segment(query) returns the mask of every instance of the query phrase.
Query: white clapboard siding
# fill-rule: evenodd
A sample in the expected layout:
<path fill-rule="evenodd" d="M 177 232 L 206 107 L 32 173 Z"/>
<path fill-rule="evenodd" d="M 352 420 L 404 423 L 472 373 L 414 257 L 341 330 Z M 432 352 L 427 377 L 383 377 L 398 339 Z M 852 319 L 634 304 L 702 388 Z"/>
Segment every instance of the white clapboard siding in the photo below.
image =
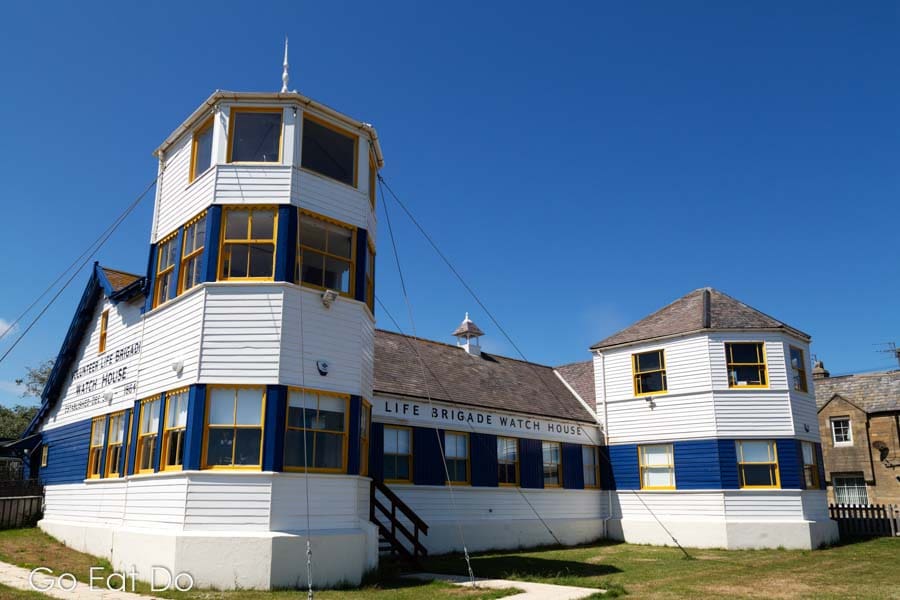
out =
<path fill-rule="evenodd" d="M 599 490 L 535 489 L 494 488 L 463 486 L 454 486 L 452 491 L 446 486 L 390 485 L 391 489 L 428 524 L 458 521 L 466 523 L 476 520 L 512 520 L 599 519 L 604 517 L 607 493 Z"/>
<path fill-rule="evenodd" d="M 125 513 L 125 522 L 129 526 L 152 528 L 181 529 L 184 521 L 187 485 L 185 476 L 178 475 L 170 477 L 134 477 L 128 481 L 127 502 Z"/>
<path fill-rule="evenodd" d="M 632 365 L 632 354 L 663 349 L 665 358 L 668 392 L 672 394 L 682 394 L 707 391 L 710 387 L 710 374 L 707 356 L 708 348 L 706 336 L 698 335 L 675 339 L 655 344 L 641 345 L 605 352 L 603 356 L 605 375 L 604 386 L 607 400 L 615 400 L 634 397 L 634 387 Z"/>
<path fill-rule="evenodd" d="M 159 307 L 146 315 L 143 328 L 139 325 L 133 328 L 141 344 L 140 368 L 137 395 L 140 398 L 196 383 L 199 369 L 199 343 L 203 312 L 204 291 L 200 287 Z M 184 364 L 180 376 L 173 366 L 178 360 Z"/>
<path fill-rule="evenodd" d="M 293 183 L 291 191 L 292 203 L 314 213 L 329 217 L 357 227 L 367 228 L 370 224 L 369 220 L 370 206 L 368 197 L 365 192 L 306 170 L 297 169 L 293 170 Z"/>
<path fill-rule="evenodd" d="M 709 438 L 716 436 L 716 422 L 711 392 L 682 395 L 672 394 L 654 397 L 652 404 L 642 397 L 607 403 L 608 435 L 609 443 L 613 444 Z"/>
<path fill-rule="evenodd" d="M 192 134 L 185 134 L 171 146 L 165 156 L 164 167 L 158 184 L 157 203 L 155 210 L 155 220 L 151 242 L 154 243 L 175 229 L 178 225 L 178 214 L 183 212 L 184 193 L 189 184 L 191 158 L 192 150 Z"/>
<path fill-rule="evenodd" d="M 292 167 L 288 165 L 260 165 L 224 164 L 218 166 L 215 187 L 215 204 L 290 204 L 291 191 Z"/>
<path fill-rule="evenodd" d="M 124 480 L 116 481 L 95 482 L 48 486 L 45 492 L 45 508 L 44 517 L 53 520 L 119 524 L 123 520 L 126 498 L 126 484 Z"/>
<path fill-rule="evenodd" d="M 281 353 L 281 382 L 286 385 L 301 386 L 350 394 L 369 395 L 371 390 L 373 339 L 373 325 L 362 303 L 342 298 L 337 299 L 330 308 L 325 308 L 321 301 L 321 292 L 297 286 L 286 286 L 284 292 L 285 304 L 282 348 Z M 320 359 L 329 363 L 329 371 L 325 377 L 320 374 L 316 364 Z M 300 325 L 302 313 L 302 331 L 303 369 L 301 372 L 301 332 Z"/>
<path fill-rule="evenodd" d="M 785 341 L 787 338 L 778 334 L 766 333 L 738 332 L 740 333 L 717 333 L 709 335 L 709 359 L 712 369 L 712 383 L 715 390 L 728 390 L 729 386 L 725 349 L 725 342 L 764 342 L 765 346 L 767 369 L 769 381 L 769 389 L 776 390 L 788 390 L 785 355 L 786 349 Z"/>
<path fill-rule="evenodd" d="M 816 404 L 814 396 L 797 392 L 791 392 L 790 397 L 790 404 L 794 422 L 794 430 L 798 438 L 816 442 L 820 442 L 820 434 L 818 422 L 818 417 Z"/>
<path fill-rule="evenodd" d="M 812 521 L 828 521 L 830 517 L 829 514 L 827 498 L 825 490 L 806 490 L 801 492 L 801 497 L 803 513 L 803 517 L 807 520 Z"/>
<path fill-rule="evenodd" d="M 361 478 L 335 475 L 309 474 L 309 527 L 313 529 L 358 529 L 360 521 L 368 521 L 368 497 L 369 485 L 367 480 Z M 307 508 L 306 487 L 307 479 L 301 474 L 292 474 L 286 473 L 275 478 L 272 483 L 272 514 L 271 529 L 275 531 L 303 531 L 307 529 Z"/>
<path fill-rule="evenodd" d="M 744 521 L 755 520 L 761 521 L 796 520 L 804 520 L 804 513 L 802 499 L 802 492 L 798 490 L 780 490 L 772 492 L 768 491 L 741 490 L 724 492 L 726 515 L 729 520 L 740 520 Z"/>
<path fill-rule="evenodd" d="M 206 286 L 206 300 L 202 330 L 200 376 L 201 382 L 224 383 L 277 383 L 278 374 L 282 315 L 283 287 L 275 285 L 234 285 L 221 284 Z"/>
<path fill-rule="evenodd" d="M 794 434 L 794 424 L 788 394 L 783 391 L 773 391 L 765 389 L 732 389 L 716 391 L 714 395 L 715 411 L 719 435 L 725 437 L 760 436 L 790 436 Z"/>
<path fill-rule="evenodd" d="M 157 229 L 154 243 L 166 237 L 208 208 L 213 203 L 216 174 L 217 167 L 213 167 L 202 174 L 190 184 L 185 184 L 185 187 L 177 192 L 170 191 L 175 199 L 164 206 L 161 201 L 160 212 L 157 219 Z"/>
<path fill-rule="evenodd" d="M 184 526 L 185 530 L 212 530 L 235 531 L 245 530 L 264 531 L 269 529 L 271 498 L 271 476 L 263 474 L 250 476 L 242 474 L 207 474 L 190 474 L 185 509 Z"/>
<path fill-rule="evenodd" d="M 682 520 L 699 520 L 721 518 L 725 513 L 725 504 L 721 493 L 649 492 L 617 491 L 612 494 L 611 518 L 638 519 L 654 519 L 654 515 L 661 520 L 673 519 Z"/>

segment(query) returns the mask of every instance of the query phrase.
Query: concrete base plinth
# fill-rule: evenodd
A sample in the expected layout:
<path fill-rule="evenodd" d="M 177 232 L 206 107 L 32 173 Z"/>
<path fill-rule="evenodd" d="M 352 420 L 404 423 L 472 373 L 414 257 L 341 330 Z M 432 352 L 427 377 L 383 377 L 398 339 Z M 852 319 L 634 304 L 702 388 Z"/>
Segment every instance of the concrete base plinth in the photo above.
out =
<path fill-rule="evenodd" d="M 738 521 L 734 520 L 674 521 L 663 520 L 665 530 L 656 520 L 612 519 L 608 522 L 607 533 L 609 538 L 630 543 L 674 546 L 673 535 L 683 547 L 704 548 L 747 549 L 779 548 L 794 549 L 815 549 L 838 540 L 837 524 L 832 521 Z"/>

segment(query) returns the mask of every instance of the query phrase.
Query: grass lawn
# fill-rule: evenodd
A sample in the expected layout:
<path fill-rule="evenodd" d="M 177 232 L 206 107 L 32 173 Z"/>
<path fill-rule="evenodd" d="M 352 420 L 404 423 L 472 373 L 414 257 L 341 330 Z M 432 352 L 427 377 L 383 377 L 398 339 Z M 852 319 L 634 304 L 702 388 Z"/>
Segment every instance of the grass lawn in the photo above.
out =
<path fill-rule="evenodd" d="M 530 551 L 485 553 L 473 557 L 472 564 L 476 577 L 514 579 L 609 589 L 608 597 L 626 593 L 637 598 L 841 598 L 900 599 L 900 538 L 883 538 L 841 545 L 817 551 L 777 550 L 756 550 L 740 551 L 687 549 L 694 560 L 686 560 L 678 549 L 607 542 L 584 547 Z M 449 555 L 429 558 L 425 565 L 428 571 L 458 574 L 465 573 L 465 564 L 461 556 Z"/>
<path fill-rule="evenodd" d="M 48 597 L 46 595 L 35 592 L 29 591 L 22 591 L 0 584 L 0 597 L 4 600 L 44 600 Z"/>

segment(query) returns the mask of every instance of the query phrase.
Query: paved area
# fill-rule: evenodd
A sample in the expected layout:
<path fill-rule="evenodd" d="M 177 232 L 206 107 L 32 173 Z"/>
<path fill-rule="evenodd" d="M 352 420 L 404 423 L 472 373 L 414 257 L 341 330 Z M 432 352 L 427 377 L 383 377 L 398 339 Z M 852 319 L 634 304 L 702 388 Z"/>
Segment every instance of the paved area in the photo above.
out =
<path fill-rule="evenodd" d="M 476 578 L 475 583 L 477 587 L 493 589 L 503 589 L 514 588 L 522 590 L 522 593 L 508 596 L 507 599 L 526 600 L 578 600 L 605 591 L 600 589 L 526 582 L 509 580 L 493 579 L 482 579 Z M 468 577 L 427 573 L 414 573 L 406 577 L 427 580 L 438 580 L 472 588 L 472 583 Z"/>
<path fill-rule="evenodd" d="M 106 590 L 105 581 L 101 583 L 104 587 L 91 590 L 88 584 L 78 582 L 74 589 L 70 589 L 72 585 L 72 578 L 63 579 L 62 584 L 66 589 L 60 589 L 58 582 L 59 572 L 53 576 L 49 576 L 42 573 L 36 573 L 32 578 L 35 588 L 29 581 L 31 570 L 0 562 L 0 584 L 17 589 L 29 591 L 37 591 L 51 597 L 66 600 L 154 600 L 154 597 L 132 593 Z M 119 582 L 115 579 L 114 583 L 118 586 Z"/>

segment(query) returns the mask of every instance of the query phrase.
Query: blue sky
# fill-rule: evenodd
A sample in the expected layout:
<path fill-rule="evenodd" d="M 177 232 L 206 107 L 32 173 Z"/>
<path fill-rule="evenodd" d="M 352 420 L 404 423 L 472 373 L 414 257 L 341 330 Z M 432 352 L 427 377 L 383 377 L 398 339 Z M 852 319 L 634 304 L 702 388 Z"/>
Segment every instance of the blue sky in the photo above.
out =
<path fill-rule="evenodd" d="M 0 24 L 0 113 L 4 114 L 0 162 L 3 220 L 0 319 L 8 323 L 119 214 L 156 174 L 152 150 L 215 89 L 276 91 L 280 86 L 282 37 L 291 36 L 292 87 L 378 128 L 386 158 L 385 178 L 419 217 L 532 361 L 559 364 L 588 358 L 587 346 L 693 289 L 710 284 L 813 335 L 813 350 L 835 374 L 897 366 L 875 343 L 900 340 L 898 235 L 900 178 L 900 16 L 897 3 L 764 2 L 756 3 L 668 2 L 498 3 L 111 2 L 103 3 L 10 3 Z M 467 310 L 485 331 L 487 350 L 507 354 L 514 352 L 395 208 L 392 215 L 420 335 L 445 341 Z M 85 271 L 0 367 L 0 404 L 17 401 L 13 381 L 26 367 L 55 356 L 88 275 Z M 146 268 L 152 196 L 124 224 L 97 256 L 103 264 L 134 272 Z M 408 327 L 382 215 L 377 290 L 391 311 Z M 0 340 L 4 352 L 14 336 Z"/>

